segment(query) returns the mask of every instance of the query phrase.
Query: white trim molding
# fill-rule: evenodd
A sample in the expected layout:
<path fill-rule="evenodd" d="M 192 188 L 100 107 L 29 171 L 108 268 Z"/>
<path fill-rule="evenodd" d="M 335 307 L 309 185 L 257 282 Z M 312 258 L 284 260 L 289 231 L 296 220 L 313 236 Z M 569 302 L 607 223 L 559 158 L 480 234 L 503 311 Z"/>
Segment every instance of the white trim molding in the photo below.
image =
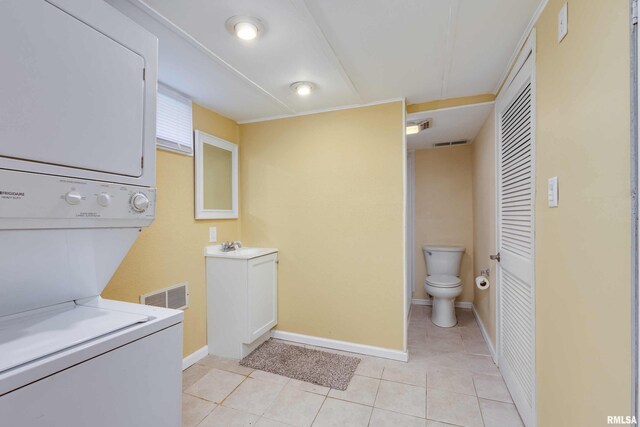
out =
<path fill-rule="evenodd" d="M 472 311 L 477 322 L 479 326 L 483 337 L 491 354 L 492 360 L 493 358 L 494 363 L 498 364 L 495 348 L 488 334 L 488 332 L 479 314 L 476 309 L 476 308 L 472 303 Z"/>
<path fill-rule="evenodd" d="M 407 114 L 407 121 L 415 120 L 419 118 L 427 117 L 435 112 L 453 111 L 467 108 L 478 107 L 489 105 L 493 105 L 497 102 L 494 99 L 493 101 L 489 101 L 477 103 L 473 103 L 448 107 L 434 109 L 430 109 L 408 113 Z"/>
<path fill-rule="evenodd" d="M 197 350 L 184 358 L 182 364 L 182 369 L 185 370 L 199 361 L 206 357 L 209 353 L 208 347 L 207 345 Z"/>
<path fill-rule="evenodd" d="M 271 335 L 273 338 L 320 347 L 360 354 L 401 361 L 408 362 L 408 352 L 356 343 L 306 335 L 277 330 L 273 330 Z"/>
<path fill-rule="evenodd" d="M 428 306 L 432 306 L 432 300 L 430 299 L 419 299 L 415 298 L 411 300 L 413 305 Z M 458 308 L 467 309 L 471 309 L 473 308 L 473 304 L 472 302 L 462 301 L 456 301 L 455 303 L 455 307 Z"/>
<path fill-rule="evenodd" d="M 497 96 L 505 81 L 509 75 L 512 69 L 512 66 L 515 62 L 523 48 L 542 13 L 548 3 L 548 0 L 540 0 L 540 1 L 533 15 L 523 33 L 517 45 L 508 62 L 504 71 L 493 92 Z"/>
<path fill-rule="evenodd" d="M 239 216 L 239 202 L 238 177 L 239 173 L 238 160 L 238 145 L 215 136 L 211 135 L 199 130 L 195 130 L 194 134 L 195 140 L 195 220 L 210 219 L 237 219 Z M 232 204 L 231 209 L 208 209 L 205 207 L 204 170 L 204 143 L 231 153 L 231 192 Z"/>
<path fill-rule="evenodd" d="M 286 114 L 261 118 L 240 121 L 236 122 L 240 125 L 268 121 L 283 119 L 316 114 L 352 109 L 360 108 L 396 102 L 405 102 L 405 98 L 394 98 L 360 104 L 354 104 L 307 111 L 290 114 Z M 406 112 L 406 105 L 405 107 L 404 106 Z"/>
<path fill-rule="evenodd" d="M 224 67 L 238 78 L 242 80 L 255 89 L 262 95 L 286 111 L 295 112 L 292 107 L 275 96 L 265 88 L 233 66 L 228 62 L 170 20 L 147 4 L 144 0 L 129 0 L 130 3 L 172 32 L 197 49 L 214 61 Z"/>
<path fill-rule="evenodd" d="M 313 34 L 326 57 L 335 67 L 337 69 L 346 85 L 357 98 L 359 102 L 362 102 L 362 98 L 353 81 L 335 51 L 329 40 L 319 24 L 316 18 L 309 8 L 306 0 L 299 1 L 297 0 L 292 0 L 291 3 L 299 12 L 303 18 L 307 20 L 309 24 L 307 27 Z"/>
<path fill-rule="evenodd" d="M 407 220 L 408 216 L 408 206 L 407 202 L 408 198 L 407 167 L 407 146 L 406 123 L 406 99 L 402 99 L 402 120 L 401 124 L 402 152 L 403 201 L 403 264 L 405 267 L 403 271 L 403 350 L 406 354 L 408 350 L 408 318 L 410 310 L 412 292 L 408 288 L 410 284 L 409 281 L 411 276 L 408 273 L 409 259 L 414 259 L 413 253 L 409 251 L 407 247 L 408 239 L 408 225 Z"/>

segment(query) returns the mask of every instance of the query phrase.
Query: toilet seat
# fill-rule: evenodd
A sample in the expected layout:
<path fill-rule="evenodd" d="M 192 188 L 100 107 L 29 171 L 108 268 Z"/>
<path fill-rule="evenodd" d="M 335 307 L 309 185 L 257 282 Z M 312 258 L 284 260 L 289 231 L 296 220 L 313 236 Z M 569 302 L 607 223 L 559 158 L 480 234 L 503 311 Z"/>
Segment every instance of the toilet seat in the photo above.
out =
<path fill-rule="evenodd" d="M 459 277 L 451 275 L 431 275 L 426 277 L 426 284 L 434 287 L 445 288 L 451 288 L 456 287 L 461 285 L 461 280 Z"/>

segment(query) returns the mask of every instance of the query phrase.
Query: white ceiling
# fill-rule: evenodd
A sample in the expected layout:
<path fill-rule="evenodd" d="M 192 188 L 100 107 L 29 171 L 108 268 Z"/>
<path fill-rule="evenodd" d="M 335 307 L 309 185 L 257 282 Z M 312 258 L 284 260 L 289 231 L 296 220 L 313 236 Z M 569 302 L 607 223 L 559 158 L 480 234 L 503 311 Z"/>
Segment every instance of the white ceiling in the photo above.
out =
<path fill-rule="evenodd" d="M 413 135 L 407 135 L 407 146 L 409 150 L 413 150 L 431 148 L 437 143 L 465 140 L 471 142 L 477 135 L 482 126 L 492 110 L 493 106 L 492 102 L 416 113 L 407 115 L 407 121 L 419 121 L 427 119 L 432 119 L 431 127 Z"/>
<path fill-rule="evenodd" d="M 494 92 L 515 49 L 540 0 L 252 0 L 105 0 L 158 36 L 160 43 L 159 80 L 199 102 L 237 121 L 246 121 L 405 97 L 411 103 Z M 266 27 L 264 33 L 251 43 L 242 41 L 227 32 L 224 21 L 235 14 L 260 18 Z M 289 89 L 291 82 L 308 79 L 317 85 L 317 89 L 310 97 L 300 98 Z"/>

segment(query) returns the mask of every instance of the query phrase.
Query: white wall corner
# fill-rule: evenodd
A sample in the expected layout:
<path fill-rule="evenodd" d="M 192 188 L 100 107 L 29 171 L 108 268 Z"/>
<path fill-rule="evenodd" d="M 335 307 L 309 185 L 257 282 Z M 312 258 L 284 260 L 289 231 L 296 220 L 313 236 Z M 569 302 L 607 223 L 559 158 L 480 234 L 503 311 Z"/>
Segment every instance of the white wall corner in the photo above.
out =
<path fill-rule="evenodd" d="M 209 354 L 208 346 L 206 345 L 193 353 L 183 358 L 182 369 L 185 370 L 199 361 L 205 357 Z"/>

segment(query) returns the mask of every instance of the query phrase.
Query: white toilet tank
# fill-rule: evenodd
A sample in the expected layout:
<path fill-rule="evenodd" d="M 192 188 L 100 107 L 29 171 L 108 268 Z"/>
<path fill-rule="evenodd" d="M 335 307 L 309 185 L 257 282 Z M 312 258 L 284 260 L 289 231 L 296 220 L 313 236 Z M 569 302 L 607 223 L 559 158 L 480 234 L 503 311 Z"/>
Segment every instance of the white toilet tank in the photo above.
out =
<path fill-rule="evenodd" d="M 460 246 L 448 246 L 428 245 L 429 244 L 423 246 L 423 251 L 426 263 L 427 275 L 448 275 L 459 276 L 462 257 L 465 251 L 465 248 Z"/>

